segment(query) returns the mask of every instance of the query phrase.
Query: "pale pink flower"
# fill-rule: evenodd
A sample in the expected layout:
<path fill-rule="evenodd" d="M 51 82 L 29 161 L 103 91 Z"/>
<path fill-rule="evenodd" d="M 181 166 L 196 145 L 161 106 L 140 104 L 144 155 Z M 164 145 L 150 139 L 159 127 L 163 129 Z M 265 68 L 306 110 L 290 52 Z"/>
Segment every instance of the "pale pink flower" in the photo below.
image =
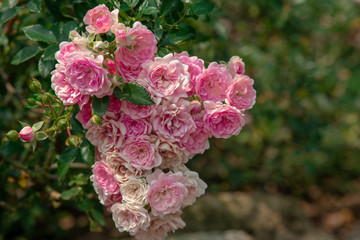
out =
<path fill-rule="evenodd" d="M 127 182 L 121 184 L 120 189 L 123 199 L 127 204 L 136 205 L 144 207 L 148 202 L 148 198 L 147 198 L 149 186 L 144 178 L 142 178 L 130 177 Z"/>
<path fill-rule="evenodd" d="M 85 37 L 80 35 L 77 31 L 74 30 L 70 32 L 69 37 L 75 45 L 79 50 L 83 50 L 87 49 L 88 45 L 88 39 Z"/>
<path fill-rule="evenodd" d="M 135 139 L 129 139 L 124 142 L 121 147 L 121 152 L 124 156 L 124 157 L 128 159 L 129 163 L 135 168 L 146 171 L 158 166 L 161 164 L 161 157 L 155 148 L 155 147 L 151 142 L 151 138 L 148 136 L 143 136 Z"/>
<path fill-rule="evenodd" d="M 223 104 L 220 102 L 215 103 L 210 101 L 205 101 L 204 104 L 206 112 L 204 116 L 204 121 L 205 127 L 209 130 L 211 134 L 217 138 L 228 138 L 233 135 L 237 135 L 245 124 L 244 118 L 241 112 L 236 108 L 226 104 Z"/>
<path fill-rule="evenodd" d="M 183 164 L 178 167 L 174 170 L 178 171 L 182 172 L 182 173 L 186 180 L 185 181 L 184 185 L 187 187 L 188 193 L 187 197 L 183 200 L 183 207 L 190 206 L 197 200 L 195 199 L 199 197 L 205 193 L 205 189 L 207 188 L 207 184 L 202 180 L 199 177 L 198 173 L 193 171 L 191 171 Z"/>
<path fill-rule="evenodd" d="M 112 25 L 117 23 L 118 21 L 118 16 L 119 10 L 117 9 L 111 12 L 109 10 L 104 4 L 102 4 L 88 11 L 85 16 L 83 20 L 85 24 L 89 25 L 91 25 L 86 27 L 86 30 L 90 33 L 105 33 L 109 31 L 111 29 Z"/>
<path fill-rule="evenodd" d="M 254 80 L 249 77 L 245 75 L 236 75 L 233 80 L 234 81 L 229 87 L 226 92 L 227 94 L 227 98 L 225 101 L 232 106 L 233 106 L 241 110 L 251 109 L 255 103 L 256 96 L 256 92 L 253 87 Z"/>
<path fill-rule="evenodd" d="M 112 32 L 114 33 L 116 42 L 121 46 L 131 45 L 131 40 L 132 40 L 130 36 L 128 35 L 128 31 L 132 28 L 127 27 L 122 23 L 118 23 L 114 25 L 113 25 L 111 29 Z"/>
<path fill-rule="evenodd" d="M 150 224 L 150 217 L 146 209 L 137 205 L 128 204 L 120 203 L 115 203 L 111 208 L 113 220 L 117 228 L 120 232 L 127 231 L 132 235 L 136 234 L 140 230 L 147 230 Z"/>
<path fill-rule="evenodd" d="M 90 51 L 86 50 L 72 52 L 67 58 L 66 62 L 65 71 L 66 79 L 74 89 L 79 90 L 82 95 L 88 95 L 95 96 L 99 98 L 112 94 L 111 83 L 107 76 L 108 72 L 102 67 L 103 59 L 104 59 L 102 55 L 95 57 Z"/>
<path fill-rule="evenodd" d="M 102 161 L 98 161 L 92 166 L 93 176 L 92 178 L 91 178 L 96 185 L 98 187 L 102 190 L 105 195 L 109 195 L 116 194 L 120 192 L 119 182 L 115 179 L 113 174 L 109 167 Z"/>
<path fill-rule="evenodd" d="M 144 135 L 149 135 L 152 129 L 151 123 L 146 119 L 145 118 L 139 119 L 133 119 L 131 115 L 123 114 L 122 113 L 120 120 L 120 122 L 122 122 L 126 128 L 126 133 L 125 138 L 129 138 L 134 139 L 140 137 Z"/>
<path fill-rule="evenodd" d="M 210 134 L 208 130 L 206 129 L 204 124 L 203 117 L 206 111 L 198 112 L 195 111 L 192 115 L 194 122 L 196 126 L 194 129 L 194 131 L 189 134 L 185 135 L 181 140 L 181 144 L 189 153 L 189 158 L 191 158 L 197 154 L 202 153 L 200 154 L 204 153 L 204 151 L 210 147 L 209 140 Z M 197 107 L 196 110 L 198 110 Z"/>
<path fill-rule="evenodd" d="M 174 213 L 180 210 L 183 200 L 187 197 L 188 191 L 184 184 L 186 180 L 180 172 L 176 173 L 171 172 L 165 173 L 158 169 L 156 169 L 153 173 L 147 176 L 147 180 L 150 185 L 148 196 L 149 202 L 151 207 L 151 211 L 154 216 L 163 216 L 167 214 Z"/>
<path fill-rule="evenodd" d="M 232 56 L 228 64 L 229 71 L 233 78 L 237 74 L 244 74 L 245 72 L 245 65 L 241 58 L 237 56 Z"/>
<path fill-rule="evenodd" d="M 176 229 L 180 229 L 185 227 L 185 222 L 181 219 L 180 215 L 183 213 L 181 211 L 177 211 L 177 212 L 163 216 L 159 217 L 155 217 L 151 216 L 151 221 L 150 225 L 146 231 L 144 230 L 139 230 L 136 234 L 135 236 L 137 240 L 164 240 L 168 234 L 170 232 L 174 233 Z"/>
<path fill-rule="evenodd" d="M 66 64 L 67 56 L 75 51 L 79 50 L 79 48 L 72 42 L 68 42 L 64 41 L 60 43 L 59 47 L 60 49 L 55 54 L 55 59 L 60 63 Z"/>
<path fill-rule="evenodd" d="M 177 53 L 174 54 L 175 56 L 180 58 L 183 64 L 184 64 L 188 66 L 188 71 L 190 75 L 190 82 L 187 84 L 186 89 L 187 93 L 189 96 L 195 94 L 196 79 L 199 74 L 201 74 L 204 70 L 204 61 L 200 59 L 195 56 L 189 57 L 189 54 L 185 51 L 184 51 L 179 54 Z"/>
<path fill-rule="evenodd" d="M 120 147 L 123 141 L 126 130 L 125 126 L 120 122 L 113 120 L 114 119 L 103 118 L 101 127 L 96 124 L 90 127 L 86 133 L 86 137 L 93 145 L 97 147 L 100 152 L 105 153 L 112 150 Z"/>
<path fill-rule="evenodd" d="M 188 66 L 182 63 L 180 58 L 176 57 L 171 54 L 168 54 L 162 58 L 158 57 L 148 63 L 146 68 L 141 74 L 140 72 L 139 78 L 147 80 L 149 85 L 149 90 L 153 95 L 166 98 L 176 103 L 180 97 L 187 98 L 186 88 L 190 80 L 190 76 L 187 70 Z"/>
<path fill-rule="evenodd" d="M 232 78 L 225 65 L 212 62 L 204 72 L 199 75 L 196 80 L 196 94 L 200 97 L 202 101 L 209 100 L 216 102 L 217 101 L 224 101 L 226 97 L 226 91 L 232 82 Z"/>
<path fill-rule="evenodd" d="M 189 107 L 190 105 L 188 101 L 184 99 L 180 99 L 177 103 L 165 102 L 162 106 L 158 106 L 156 115 L 155 113 L 152 120 L 153 125 L 153 129 L 157 134 L 162 139 L 170 141 L 179 140 L 194 131 L 196 126 L 189 112 L 190 111 Z"/>
<path fill-rule="evenodd" d="M 80 110 L 89 100 L 89 96 L 87 95 L 82 95 L 80 91 L 79 90 L 74 88 L 71 84 L 69 84 L 65 75 L 65 70 L 64 65 L 60 64 L 56 64 L 56 69 L 50 74 L 52 75 L 51 80 L 51 86 L 55 93 L 65 105 L 72 105 L 79 104 Z"/>
<path fill-rule="evenodd" d="M 19 136 L 22 141 L 27 142 L 31 141 L 34 137 L 35 136 L 35 132 L 33 131 L 32 127 L 28 126 L 24 126 L 26 127 L 23 127 L 21 131 L 19 132 Z"/>
<path fill-rule="evenodd" d="M 107 165 L 111 170 L 114 174 L 116 179 L 121 183 L 125 183 L 129 178 L 134 177 L 138 177 L 145 173 L 137 169 L 132 166 L 127 158 L 119 152 L 120 151 L 116 149 L 113 151 L 109 151 L 105 153 L 105 161 Z"/>
<path fill-rule="evenodd" d="M 163 141 L 159 143 L 158 147 L 158 151 L 160 155 L 162 158 L 162 164 L 159 166 L 161 169 L 172 168 L 176 167 L 183 163 L 187 162 L 189 158 L 189 155 L 185 148 L 181 147 L 176 143 L 172 143 L 167 141 Z"/>
<path fill-rule="evenodd" d="M 91 123 L 90 120 L 92 116 L 92 112 L 91 103 L 90 101 L 86 103 L 81 110 L 77 113 L 75 117 L 82 125 L 84 129 L 89 129 L 91 127 Z"/>
<path fill-rule="evenodd" d="M 138 119 L 145 118 L 149 117 L 154 111 L 156 107 L 156 105 L 137 105 L 132 103 L 128 101 L 123 101 L 122 103 L 121 110 L 125 113 L 129 115 L 134 119 Z"/>

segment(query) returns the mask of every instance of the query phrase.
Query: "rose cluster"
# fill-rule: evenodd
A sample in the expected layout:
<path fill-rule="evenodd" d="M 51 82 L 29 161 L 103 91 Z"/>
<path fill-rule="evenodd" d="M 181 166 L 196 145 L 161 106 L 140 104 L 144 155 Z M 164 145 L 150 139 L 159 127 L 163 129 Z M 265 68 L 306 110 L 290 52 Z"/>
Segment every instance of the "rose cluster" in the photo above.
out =
<path fill-rule="evenodd" d="M 91 179 L 100 201 L 112 214 L 115 224 L 119 231 L 127 231 L 138 239 L 164 239 L 168 233 L 184 227 L 186 223 L 180 218 L 182 208 L 193 204 L 198 196 L 204 194 L 206 186 L 197 173 L 188 169 L 184 164 L 195 155 L 202 153 L 209 148 L 209 137 L 228 138 L 239 133 L 245 123 L 244 117 L 245 111 L 254 105 L 256 96 L 252 79 L 244 74 L 245 66 L 241 58 L 234 55 L 227 64 L 210 63 L 206 68 L 203 60 L 186 52 L 170 54 L 163 57 L 155 57 L 157 50 L 157 42 L 153 33 L 140 22 L 136 22 L 130 27 L 118 22 L 118 10 L 111 11 L 103 4 L 88 11 L 84 19 L 88 34 L 81 35 L 73 30 L 70 35 L 72 42 L 62 42 L 56 56 L 58 63 L 52 74 L 52 88 L 65 105 L 78 105 L 80 110 L 76 117 L 87 131 L 86 137 L 96 148 L 96 161 L 92 168 L 93 173 Z M 120 85 L 129 82 L 138 84 L 146 89 L 155 105 L 137 105 L 128 101 L 121 101 L 114 96 L 114 89 Z M 106 112 L 100 119 L 101 124 L 97 124 L 93 119 L 92 103 L 94 98 L 101 98 L 110 96 L 110 103 Z M 110 43 L 97 37 L 105 34 L 113 36 L 114 41 Z"/>

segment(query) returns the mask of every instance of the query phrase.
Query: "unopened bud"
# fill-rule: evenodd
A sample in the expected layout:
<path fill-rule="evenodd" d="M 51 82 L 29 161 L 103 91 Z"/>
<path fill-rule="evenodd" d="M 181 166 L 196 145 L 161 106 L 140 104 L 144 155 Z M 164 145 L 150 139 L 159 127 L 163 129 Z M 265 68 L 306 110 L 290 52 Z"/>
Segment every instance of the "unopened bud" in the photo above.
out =
<path fill-rule="evenodd" d="M 33 79 L 29 86 L 31 91 L 37 93 L 41 92 L 42 88 L 42 86 L 40 82 L 38 80 L 34 79 Z"/>
<path fill-rule="evenodd" d="M 31 105 L 36 105 L 36 100 L 33 98 L 28 98 L 27 101 L 28 104 Z"/>
<path fill-rule="evenodd" d="M 18 140 L 19 136 L 18 132 L 14 130 L 10 130 L 6 135 L 6 136 L 9 140 L 10 141 L 14 141 Z"/>
<path fill-rule="evenodd" d="M 68 123 L 66 119 L 60 119 L 57 123 L 57 127 L 62 130 L 66 129 L 68 127 Z"/>
<path fill-rule="evenodd" d="M 91 125 L 97 125 L 101 126 L 102 122 L 102 118 L 101 117 L 97 115 L 93 115 L 90 120 Z"/>
<path fill-rule="evenodd" d="M 70 136 L 67 140 L 67 144 L 68 142 L 69 146 L 77 147 L 80 143 L 80 140 L 78 136 L 74 135 Z"/>
<path fill-rule="evenodd" d="M 45 105 L 50 105 L 52 102 L 52 98 L 50 94 L 49 93 L 45 93 L 42 98 L 42 101 L 41 102 Z"/>
<path fill-rule="evenodd" d="M 22 141 L 27 142 L 29 142 L 34 138 L 35 134 L 34 130 L 30 126 L 26 126 L 20 131 L 19 136 L 20 137 Z"/>

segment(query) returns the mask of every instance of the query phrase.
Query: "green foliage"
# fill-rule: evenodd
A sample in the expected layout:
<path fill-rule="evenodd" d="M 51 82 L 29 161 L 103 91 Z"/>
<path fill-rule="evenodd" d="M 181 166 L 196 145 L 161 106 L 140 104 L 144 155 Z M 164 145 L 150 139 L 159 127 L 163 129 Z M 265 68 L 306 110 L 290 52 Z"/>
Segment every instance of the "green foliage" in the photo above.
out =
<path fill-rule="evenodd" d="M 92 101 L 92 109 L 94 112 L 96 114 L 101 117 L 102 116 L 105 114 L 108 108 L 110 103 L 110 99 L 109 96 L 104 96 L 106 97 L 100 98 L 94 97 Z"/>
<path fill-rule="evenodd" d="M 133 82 L 130 82 L 122 84 L 121 85 L 114 89 L 114 95 L 117 99 L 122 100 L 126 100 L 134 104 L 139 105 L 150 105 L 154 104 L 154 103 L 146 89 L 139 84 Z"/>

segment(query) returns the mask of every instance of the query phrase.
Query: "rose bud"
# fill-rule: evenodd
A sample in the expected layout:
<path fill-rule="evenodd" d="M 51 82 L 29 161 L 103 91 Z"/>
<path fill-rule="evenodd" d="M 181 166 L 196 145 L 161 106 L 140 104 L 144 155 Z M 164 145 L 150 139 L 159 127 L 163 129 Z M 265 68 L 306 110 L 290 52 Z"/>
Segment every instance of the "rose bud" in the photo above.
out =
<path fill-rule="evenodd" d="M 10 141 L 16 141 L 19 137 L 19 135 L 17 131 L 13 130 L 9 131 L 6 135 L 6 136 L 9 140 Z"/>
<path fill-rule="evenodd" d="M 19 136 L 20 137 L 22 141 L 27 142 L 31 141 L 34 137 L 35 134 L 33 130 L 30 126 L 27 126 L 25 127 L 20 131 Z"/>

